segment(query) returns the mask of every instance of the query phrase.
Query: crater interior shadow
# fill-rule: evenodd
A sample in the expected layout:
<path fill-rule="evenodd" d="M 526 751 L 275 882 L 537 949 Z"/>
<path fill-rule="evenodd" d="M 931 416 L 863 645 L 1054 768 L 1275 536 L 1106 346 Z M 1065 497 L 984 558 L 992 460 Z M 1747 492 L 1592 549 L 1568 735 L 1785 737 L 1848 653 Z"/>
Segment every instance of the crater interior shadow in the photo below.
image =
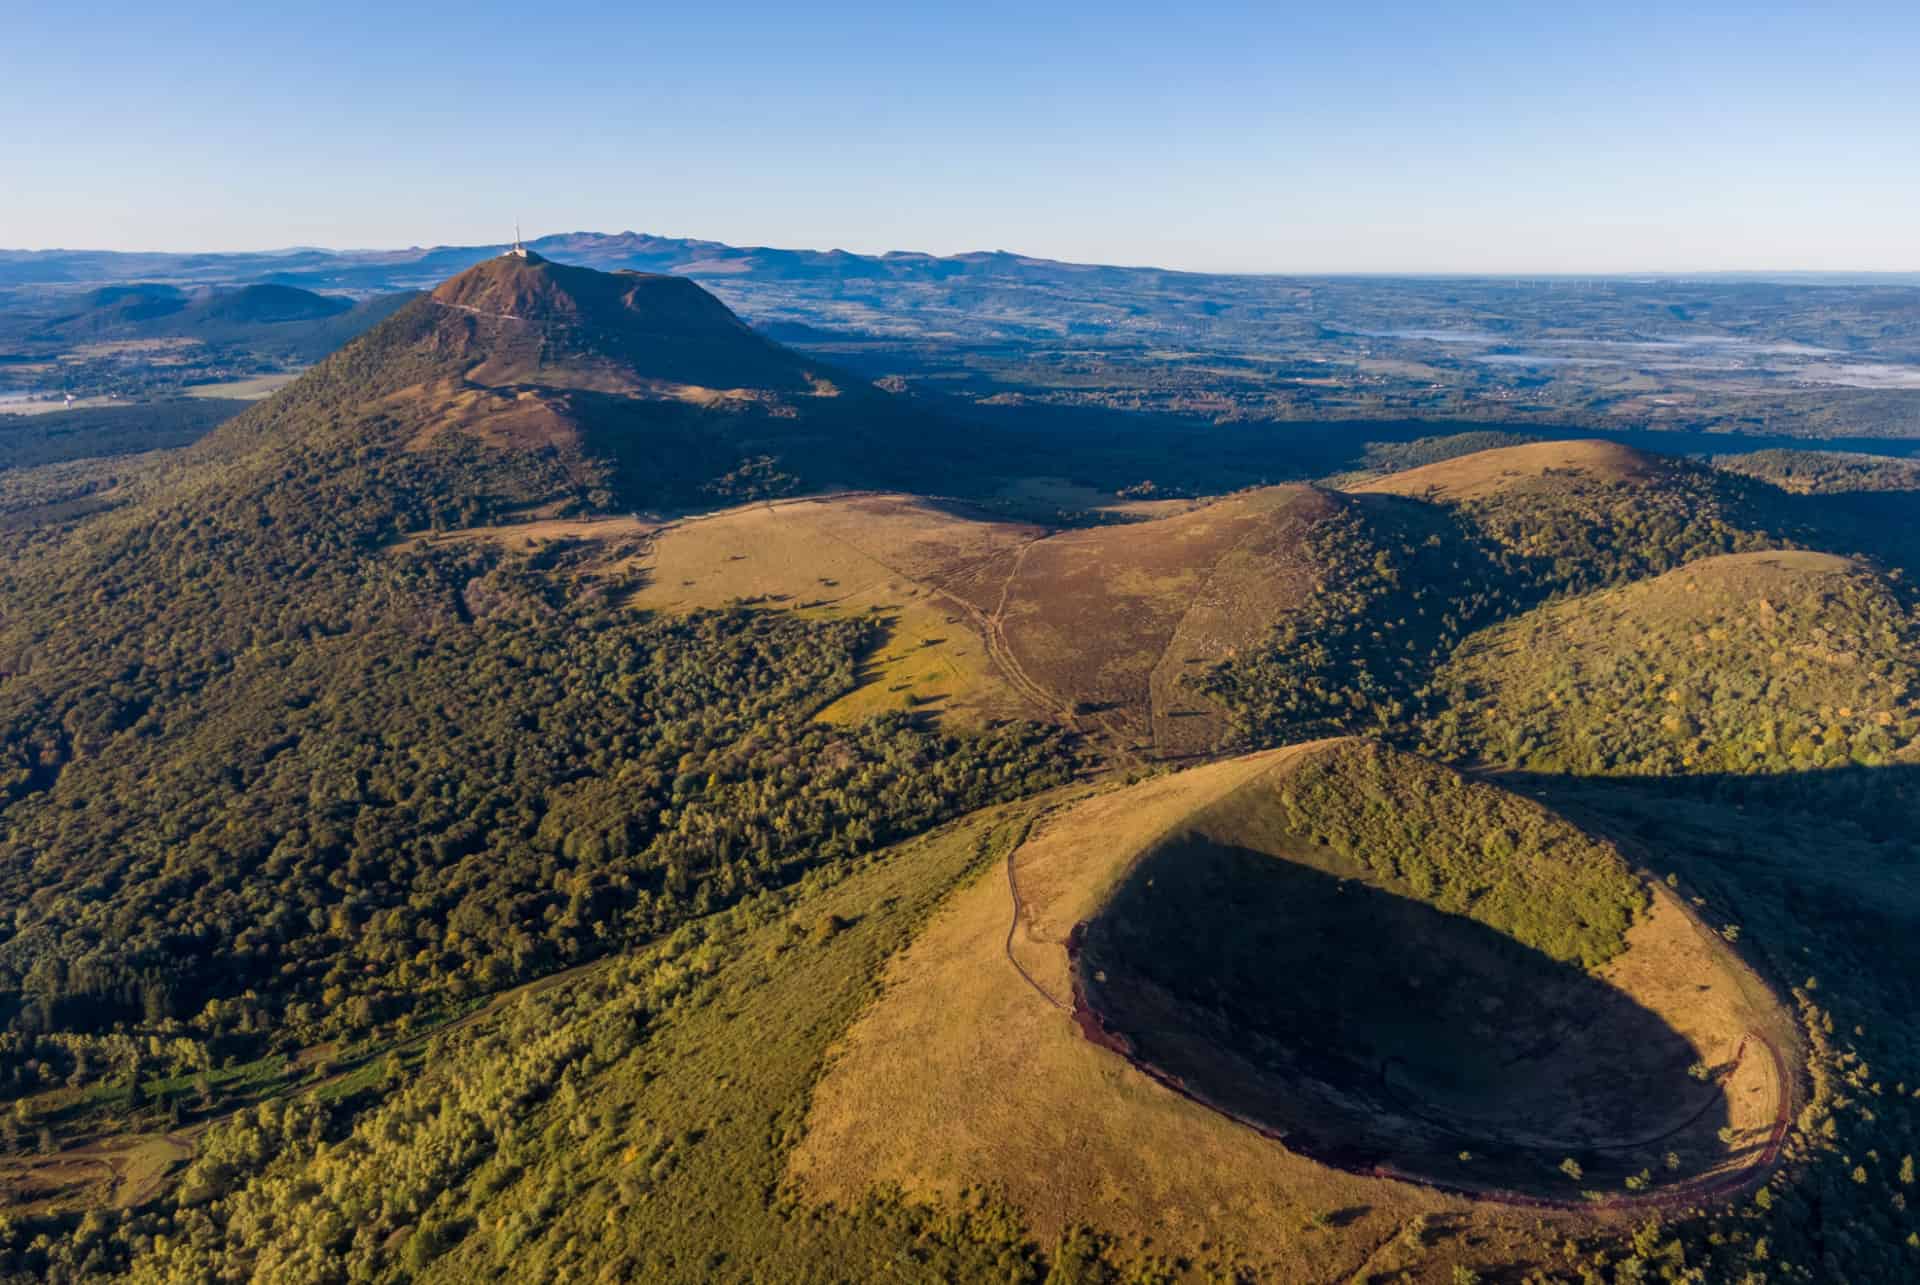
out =
<path fill-rule="evenodd" d="M 1710 1138 L 1728 1120 L 1724 1099 L 1687 1073 L 1697 1053 L 1665 1020 L 1610 984 L 1465 917 L 1302 862 L 1189 833 L 1164 842 L 1141 859 L 1087 929 L 1079 966 L 1088 996 L 1110 1024 L 1133 1041 L 1139 1058 L 1173 1075 L 1203 1098 L 1284 1134 L 1296 1149 L 1344 1163 L 1391 1163 L 1412 1172 L 1459 1178 L 1462 1154 L 1497 1157 L 1509 1182 L 1549 1175 L 1570 1155 L 1603 1172 L 1634 1172 L 1672 1146 L 1675 1134 Z"/>

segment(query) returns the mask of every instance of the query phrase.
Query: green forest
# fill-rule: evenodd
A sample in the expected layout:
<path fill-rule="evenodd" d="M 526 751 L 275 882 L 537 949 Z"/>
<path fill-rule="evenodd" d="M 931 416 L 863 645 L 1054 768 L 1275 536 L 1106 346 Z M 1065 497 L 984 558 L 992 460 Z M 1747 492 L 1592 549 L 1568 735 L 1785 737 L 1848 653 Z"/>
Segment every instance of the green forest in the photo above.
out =
<path fill-rule="evenodd" d="M 319 1043 L 405 1033 L 502 989 L 658 937 L 682 923 L 969 810 L 1054 785 L 1074 769 L 1060 732 L 1018 723 L 953 737 L 893 715 L 844 731 L 813 724 L 811 714 L 847 691 L 879 625 L 737 611 L 657 620 L 622 606 L 622 584 L 570 575 L 564 556 L 408 547 L 405 536 L 532 503 L 580 503 L 591 460 L 458 443 L 423 453 L 368 432 L 363 397 L 420 373 L 404 315 L 297 386 L 187 452 L 129 473 L 119 503 L 93 515 L 30 509 L 0 579 L 0 885 L 10 929 L 0 944 L 0 1093 L 16 1099 L 62 1087 L 74 1099 L 27 1129 L 84 1135 L 110 1107 L 164 1109 L 141 1085 L 212 1074 Z"/>

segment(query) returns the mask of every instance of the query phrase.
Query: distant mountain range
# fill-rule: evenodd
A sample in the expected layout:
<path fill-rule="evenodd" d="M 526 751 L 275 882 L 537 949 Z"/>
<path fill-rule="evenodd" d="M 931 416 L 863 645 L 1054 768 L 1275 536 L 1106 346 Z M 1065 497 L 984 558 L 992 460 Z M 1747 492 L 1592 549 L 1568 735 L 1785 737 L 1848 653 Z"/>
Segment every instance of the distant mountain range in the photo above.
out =
<path fill-rule="evenodd" d="M 605 270 L 629 269 L 706 278 L 746 277 L 761 281 L 832 282 L 1074 281 L 1105 286 L 1140 285 L 1166 278 L 1204 279 L 1385 279 L 1376 274 L 1233 274 L 1184 272 L 1151 266 L 1120 266 L 1069 262 L 1005 251 L 978 251 L 942 256 L 910 250 L 864 255 L 843 250 L 785 249 L 634 232 L 606 233 L 575 231 L 527 241 L 527 247 L 558 261 Z M 427 287 L 507 249 L 506 243 L 350 250 L 301 247 L 259 252 L 124 252 L 74 249 L 0 250 L 0 287 L 30 285 L 74 286 L 143 280 L 209 284 L 279 283 L 315 290 L 380 292 Z M 1920 286 L 1920 272 L 1769 272 L 1695 273 L 1662 271 L 1597 277 L 1564 275 L 1561 280 L 1684 281 L 1735 284 Z M 1412 280 L 1521 279 L 1507 275 L 1412 274 Z"/>
<path fill-rule="evenodd" d="M 577 232 L 553 235 L 527 242 L 528 248 L 557 261 L 609 271 L 624 269 L 689 276 L 791 281 L 948 281 L 986 278 L 1035 282 L 1071 279 L 1112 286 L 1168 276 L 1195 276 L 1161 269 L 1074 264 L 999 251 L 942 256 L 913 252 L 861 255 L 842 250 L 822 251 L 733 246 L 715 241 L 662 237 L 628 231 L 616 234 Z M 328 250 L 307 247 L 256 253 L 182 253 L 69 250 L 0 251 L 0 286 L 79 286 L 134 281 L 209 284 L 269 283 L 332 291 L 385 292 L 429 286 L 504 251 L 505 244 L 376 250 Z"/>
<path fill-rule="evenodd" d="M 594 269 L 676 275 L 697 280 L 755 326 L 788 343 L 831 342 L 851 336 L 888 342 L 1095 346 L 1108 351 L 1198 348 L 1215 353 L 1326 355 L 1327 347 L 1411 349 L 1418 360 L 1468 335 L 1520 342 L 1570 333 L 1625 342 L 1702 336 L 1709 340 L 1789 341 L 1904 360 L 1920 330 L 1920 275 L 1735 277 L 1487 278 L 1207 275 L 1156 268 L 1078 264 L 1002 251 L 939 255 L 748 247 L 631 232 L 573 232 L 537 238 L 527 246 L 553 262 Z M 425 289 L 502 253 L 505 245 L 335 251 L 310 247 L 258 253 L 164 254 L 72 250 L 0 251 L 0 291 L 12 296 L 8 309 L 46 313 L 77 292 L 133 284 L 196 288 L 270 285 L 359 298 Z"/>

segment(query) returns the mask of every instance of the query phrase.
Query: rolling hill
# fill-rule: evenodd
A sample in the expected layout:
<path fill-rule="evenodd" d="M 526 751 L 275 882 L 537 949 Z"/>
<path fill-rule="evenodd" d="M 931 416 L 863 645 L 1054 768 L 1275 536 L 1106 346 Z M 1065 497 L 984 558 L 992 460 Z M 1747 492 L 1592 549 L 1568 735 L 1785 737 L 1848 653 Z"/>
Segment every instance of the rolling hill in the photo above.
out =
<path fill-rule="evenodd" d="M 1429 734 L 1442 750 L 1540 771 L 1654 774 L 1807 770 L 1854 763 L 1874 765 L 1920 756 L 1920 627 L 1893 584 L 1863 565 L 1827 554 L 1785 551 L 1710 557 L 1653 578 L 1539 609 L 1476 635 L 1439 673 L 1446 711 Z"/>
<path fill-rule="evenodd" d="M 194 337 L 209 342 L 233 342 L 259 328 L 321 321 L 354 310 L 356 301 L 281 285 L 261 284 L 191 291 L 170 285 L 138 285 L 98 289 L 83 297 L 81 310 L 46 324 L 30 341 Z"/>
<path fill-rule="evenodd" d="M 393 313 L 413 296 L 408 292 L 384 293 L 361 299 L 319 293 L 287 285 L 257 282 L 239 285 L 184 286 L 168 283 L 136 283 L 103 287 L 71 298 L 59 297 L 35 309 L 0 317 L 0 341 L 14 350 L 16 360 L 36 366 L 58 357 L 71 363 L 116 354 L 130 360 L 135 352 L 148 352 L 156 377 L 191 352 L 195 361 L 216 371 L 244 356 L 252 365 L 313 364 Z"/>
<path fill-rule="evenodd" d="M 1170 515 L 1064 530 L 992 519 L 972 506 L 901 495 L 834 495 L 749 506 L 663 526 L 567 526 L 564 537 L 597 546 L 602 565 L 630 566 L 647 578 L 631 605 L 675 613 L 739 604 L 812 616 L 875 619 L 887 631 L 861 688 L 828 717 L 902 708 L 968 724 L 1010 716 L 1049 720 L 1094 737 L 1107 750 L 1159 759 L 1187 758 L 1213 751 L 1228 733 L 1224 712 L 1189 679 L 1240 649 L 1252 646 L 1309 600 L 1317 575 L 1310 534 L 1349 508 L 1338 496 L 1305 485 L 1259 489 L 1187 506 Z M 510 542 L 524 535 L 511 524 L 446 537 Z M 642 541 L 638 552 L 627 552 L 615 537 Z"/>
<path fill-rule="evenodd" d="M 1593 440 L 1530 443 L 1496 447 L 1393 473 L 1353 488 L 1358 492 L 1388 494 L 1457 502 L 1523 491 L 1553 489 L 1556 479 L 1571 478 L 1604 484 L 1627 484 L 1659 477 L 1671 467 L 1660 458 L 1610 442 Z"/>
<path fill-rule="evenodd" d="M 1773 489 L 1706 466 L 1604 442 L 1577 440 L 1533 443 L 1478 452 L 1393 474 L 1358 486 L 1358 492 L 1416 498 L 1454 510 L 1468 532 L 1489 544 L 1510 571 L 1548 592 L 1576 592 L 1663 571 L 1702 556 L 1776 546 L 1789 538 L 1797 522 Z"/>

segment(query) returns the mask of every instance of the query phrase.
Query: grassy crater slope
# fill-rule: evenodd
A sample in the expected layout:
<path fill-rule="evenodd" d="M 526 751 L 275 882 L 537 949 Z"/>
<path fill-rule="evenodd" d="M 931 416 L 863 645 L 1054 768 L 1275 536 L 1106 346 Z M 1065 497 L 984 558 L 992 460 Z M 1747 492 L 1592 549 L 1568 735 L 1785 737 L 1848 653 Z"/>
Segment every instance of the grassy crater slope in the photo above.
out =
<path fill-rule="evenodd" d="M 1718 1129 L 1772 1124 L 1757 1043 L 1742 1056 L 1751 1003 L 1685 916 L 1667 900 L 1654 907 L 1617 852 L 1528 800 L 1374 743 L 1346 740 L 1256 778 L 1144 847 L 1086 928 L 1078 976 L 1091 1007 L 1132 1043 L 1137 1057 L 1176 1076 L 1203 1099 L 1280 1132 L 1293 1147 L 1350 1167 L 1379 1165 L 1452 1184 L 1577 1195 L 1566 1159 L 1603 1189 L 1650 1168 L 1670 1182 L 1694 1179 L 1735 1162 Z M 1696 1062 L 1716 1067 L 1750 1099 L 1728 1099 L 1719 1080 L 1688 1076 Z"/>
<path fill-rule="evenodd" d="M 1689 1201 L 1742 1172 L 1763 1150 L 1787 1094 L 1761 1044 L 1743 1041 L 1757 1027 L 1785 1051 L 1793 1038 L 1771 997 L 1665 891 L 1650 897 L 1616 851 L 1527 800 L 1368 742 L 1345 739 L 1231 759 L 1109 793 L 1043 820 L 1010 864 L 1019 899 L 997 878 L 966 891 L 892 967 L 882 1001 L 855 1027 L 822 1084 L 795 1171 L 815 1194 L 847 1201 L 876 1183 L 930 1196 L 982 1185 L 1004 1191 L 1042 1230 L 1081 1223 L 1154 1236 L 1162 1246 L 1260 1245 L 1279 1279 L 1353 1272 L 1404 1221 L 1463 1207 L 1371 1171 L 1376 1164 L 1471 1191 L 1526 1191 L 1583 1206 L 1588 1189 L 1608 1199 Z M 1185 1083 L 1186 1095 L 1083 1036 L 1063 1008 L 1077 988 L 1144 1061 Z M 1348 1218 L 1325 1241 L 1276 1249 L 1273 1229 L 1315 1214 Z M 1471 1206 L 1486 1227 L 1505 1226 L 1499 1205 Z M 898 1075 L 899 1049 L 917 1049 L 915 1075 Z M 1084 923 L 1077 961 L 1066 943 Z"/>
<path fill-rule="evenodd" d="M 1706 558 L 1655 578 L 1535 610 L 1476 635 L 1438 674 L 1445 710 L 1429 727 L 1429 742 L 1447 755 L 1468 755 L 1536 771 L 1651 774 L 1796 770 L 1852 764 L 1874 767 L 1920 751 L 1920 627 L 1890 581 L 1858 562 L 1821 553 L 1777 551 Z"/>
<path fill-rule="evenodd" d="M 1603 442 L 1573 441 L 1510 446 L 1453 457 L 1354 485 L 1346 511 L 1308 532 L 1301 551 L 1315 578 L 1294 609 L 1267 635 L 1188 678 L 1227 711 L 1234 732 L 1243 744 L 1272 746 L 1337 733 L 1396 734 L 1434 708 L 1433 675 L 1471 633 L 1548 600 L 1659 574 L 1699 557 L 1789 544 L 1785 529 L 1797 524 L 1779 492 L 1763 484 Z"/>

